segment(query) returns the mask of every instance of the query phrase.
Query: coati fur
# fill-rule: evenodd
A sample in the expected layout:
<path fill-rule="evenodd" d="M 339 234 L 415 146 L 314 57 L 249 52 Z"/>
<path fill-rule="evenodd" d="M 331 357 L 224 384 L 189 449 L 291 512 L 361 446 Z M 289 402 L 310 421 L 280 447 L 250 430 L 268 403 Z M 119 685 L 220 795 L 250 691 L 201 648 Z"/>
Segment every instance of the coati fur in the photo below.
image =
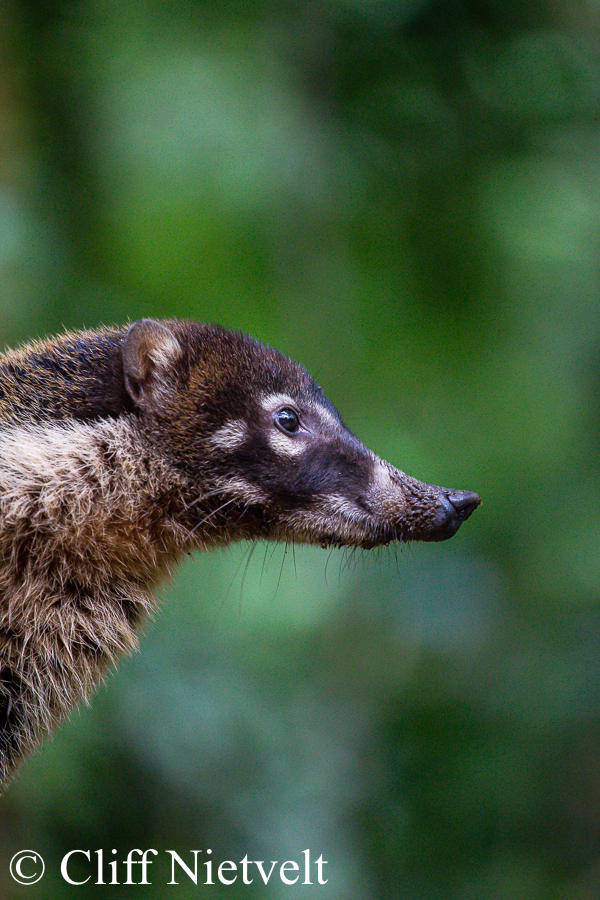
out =
<path fill-rule="evenodd" d="M 300 365 L 247 336 L 197 322 L 141 320 L 129 327 L 82 331 L 31 344 L 0 357 L 0 785 L 4 785 L 20 760 L 80 702 L 88 697 L 119 655 L 135 647 L 140 624 L 153 607 L 153 589 L 181 554 L 195 548 L 207 549 L 238 540 L 261 538 L 369 548 L 395 541 L 450 538 L 480 502 L 476 494 L 436 487 L 411 478 L 378 458 L 347 430 L 318 385 Z"/>

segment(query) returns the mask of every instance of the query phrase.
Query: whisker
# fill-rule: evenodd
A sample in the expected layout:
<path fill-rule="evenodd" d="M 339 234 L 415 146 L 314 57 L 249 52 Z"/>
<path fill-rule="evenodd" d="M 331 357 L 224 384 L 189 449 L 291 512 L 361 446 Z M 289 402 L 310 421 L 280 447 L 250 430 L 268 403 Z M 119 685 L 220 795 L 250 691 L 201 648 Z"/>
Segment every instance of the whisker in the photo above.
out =
<path fill-rule="evenodd" d="M 240 513 L 234 524 L 238 524 L 243 517 L 244 515 L 250 507 L 251 503 L 246 503 L 246 504 Z"/>
<path fill-rule="evenodd" d="M 332 557 L 333 551 L 334 548 L 330 548 L 329 551 L 326 562 L 325 566 L 324 579 L 326 585 L 327 585 L 327 581 L 328 567 Z"/>
<path fill-rule="evenodd" d="M 281 581 L 285 561 L 289 544 L 289 541 L 286 540 L 280 569 L 279 576 L 277 584 L 275 594 L 275 598 L 278 592 Z"/>
<path fill-rule="evenodd" d="M 249 552 L 247 555 L 246 563 L 244 568 L 240 585 L 239 602 L 239 610 L 241 615 L 243 600 L 243 592 L 244 584 L 253 555 L 257 546 L 256 542 L 251 542 Z"/>
<path fill-rule="evenodd" d="M 220 512 L 224 509 L 238 502 L 236 498 L 231 498 L 224 503 L 215 510 L 210 512 L 209 514 L 199 521 L 189 533 L 189 538 L 201 527 L 212 519 L 216 514 Z"/>
<path fill-rule="evenodd" d="M 230 595 L 234 584 L 245 561 L 248 554 L 252 552 L 253 545 L 251 542 L 243 553 L 236 567 L 233 575 L 230 580 L 226 591 L 220 606 L 222 609 L 225 602 Z"/>
<path fill-rule="evenodd" d="M 264 573 L 267 555 L 269 548 L 269 544 L 265 542 L 265 551 L 263 556 L 263 560 L 260 575 L 259 584 L 263 585 L 262 584 Z"/>

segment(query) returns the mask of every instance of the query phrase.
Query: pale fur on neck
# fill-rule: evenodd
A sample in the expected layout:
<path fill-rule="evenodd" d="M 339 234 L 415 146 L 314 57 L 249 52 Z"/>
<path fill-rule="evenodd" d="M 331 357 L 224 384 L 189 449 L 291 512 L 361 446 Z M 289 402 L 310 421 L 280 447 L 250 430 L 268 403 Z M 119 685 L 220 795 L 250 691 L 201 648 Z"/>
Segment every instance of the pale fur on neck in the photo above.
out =
<path fill-rule="evenodd" d="M 136 627 L 153 606 L 151 588 L 189 541 L 188 531 L 177 521 L 177 499 L 183 496 L 177 475 L 139 438 L 131 421 L 127 417 L 90 424 L 70 420 L 59 424 L 21 426 L 0 431 L 0 687 L 20 688 L 12 707 L 17 726 L 0 735 L 0 784 L 18 758 L 69 713 L 70 709 L 93 690 L 117 655 L 136 646 Z M 20 697 L 27 708 L 27 717 L 20 717 Z"/>

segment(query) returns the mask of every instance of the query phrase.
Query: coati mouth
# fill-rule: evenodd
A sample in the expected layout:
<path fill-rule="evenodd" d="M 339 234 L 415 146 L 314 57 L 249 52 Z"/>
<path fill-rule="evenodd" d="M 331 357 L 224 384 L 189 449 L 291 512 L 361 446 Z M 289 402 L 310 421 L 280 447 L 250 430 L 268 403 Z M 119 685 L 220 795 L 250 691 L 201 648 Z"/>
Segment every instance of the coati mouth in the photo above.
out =
<path fill-rule="evenodd" d="M 478 494 L 468 491 L 458 491 L 415 482 L 411 482 L 426 490 L 419 494 L 419 503 L 415 504 L 413 521 L 407 521 L 405 507 L 402 516 L 397 517 L 388 509 L 379 513 L 363 499 L 361 503 L 356 505 L 356 517 L 344 514 L 350 504 L 346 502 L 345 511 L 337 509 L 334 515 L 329 511 L 329 521 L 325 522 L 321 513 L 319 526 L 307 514 L 301 524 L 298 520 L 281 530 L 277 529 L 271 537 L 303 543 L 317 544 L 324 549 L 331 548 L 356 547 L 369 550 L 396 542 L 405 543 L 414 541 L 438 542 L 451 538 L 482 501 Z"/>
<path fill-rule="evenodd" d="M 478 494 L 467 491 L 444 491 L 437 497 L 438 507 L 433 517 L 425 527 L 417 528 L 413 531 L 401 531 L 391 536 L 387 528 L 379 539 L 360 542 L 360 546 L 365 549 L 371 549 L 378 546 L 385 546 L 393 541 L 408 542 L 412 540 L 417 540 L 427 542 L 438 542 L 446 540 L 454 536 L 462 524 L 482 502 Z"/>
<path fill-rule="evenodd" d="M 343 543 L 352 543 L 364 549 L 370 549 L 396 542 L 406 543 L 414 541 L 438 542 L 451 538 L 481 503 L 481 498 L 474 492 L 449 489 L 418 481 L 386 465 L 391 477 L 384 490 L 379 490 L 369 496 L 362 495 L 357 506 L 368 515 L 362 533 Z"/>

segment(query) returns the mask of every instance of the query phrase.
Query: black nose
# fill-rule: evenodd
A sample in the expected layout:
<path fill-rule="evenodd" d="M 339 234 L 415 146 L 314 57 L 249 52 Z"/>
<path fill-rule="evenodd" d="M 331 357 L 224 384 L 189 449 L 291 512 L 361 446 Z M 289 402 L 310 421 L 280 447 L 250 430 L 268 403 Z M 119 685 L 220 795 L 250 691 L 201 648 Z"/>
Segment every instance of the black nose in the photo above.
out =
<path fill-rule="evenodd" d="M 481 503 L 479 495 L 473 492 L 441 489 L 438 499 L 438 508 L 429 533 L 422 539 L 432 541 L 439 541 L 447 539 L 453 536 L 462 524 Z"/>
<path fill-rule="evenodd" d="M 457 512 L 461 523 L 467 519 L 471 514 L 481 503 L 481 499 L 477 493 L 466 491 L 450 491 L 447 495 L 448 499 Z"/>

